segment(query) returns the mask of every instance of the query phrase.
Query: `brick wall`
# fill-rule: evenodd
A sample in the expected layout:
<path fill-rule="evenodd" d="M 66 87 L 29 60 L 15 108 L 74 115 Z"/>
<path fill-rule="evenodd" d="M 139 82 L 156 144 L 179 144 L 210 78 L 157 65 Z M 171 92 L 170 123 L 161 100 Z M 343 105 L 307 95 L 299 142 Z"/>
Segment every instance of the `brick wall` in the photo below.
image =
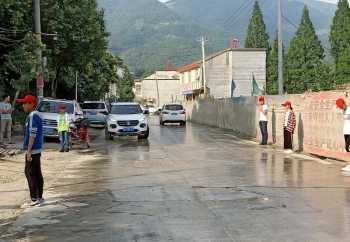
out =
<path fill-rule="evenodd" d="M 294 148 L 297 150 L 302 150 L 306 152 L 322 156 L 344 160 L 349 160 L 350 156 L 345 153 L 343 131 L 343 119 L 342 112 L 335 107 L 335 100 L 340 97 L 344 97 L 344 93 L 340 92 L 321 92 L 317 93 L 308 93 L 301 95 L 292 95 L 284 97 L 276 96 L 268 96 L 267 99 L 270 107 L 269 116 L 269 121 L 270 141 L 274 141 L 277 145 L 283 145 L 283 139 L 282 126 L 284 115 L 284 110 L 281 104 L 284 100 L 289 100 L 293 103 L 297 119 L 297 125 L 294 137 Z M 259 132 L 257 132 L 257 136 L 259 139 Z"/>

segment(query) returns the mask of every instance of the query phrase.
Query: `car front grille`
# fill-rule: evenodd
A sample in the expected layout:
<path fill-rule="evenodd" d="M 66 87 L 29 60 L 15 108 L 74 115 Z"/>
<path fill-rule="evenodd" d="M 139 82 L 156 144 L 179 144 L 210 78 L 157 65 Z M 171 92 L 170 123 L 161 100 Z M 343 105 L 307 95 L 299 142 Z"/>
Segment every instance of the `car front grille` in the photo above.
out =
<path fill-rule="evenodd" d="M 128 121 L 119 121 L 117 122 L 119 126 L 127 127 L 136 126 L 140 123 L 139 122 L 138 120 L 130 120 Z"/>
<path fill-rule="evenodd" d="M 43 122 L 43 126 L 57 127 L 58 124 L 56 120 L 44 119 Z"/>

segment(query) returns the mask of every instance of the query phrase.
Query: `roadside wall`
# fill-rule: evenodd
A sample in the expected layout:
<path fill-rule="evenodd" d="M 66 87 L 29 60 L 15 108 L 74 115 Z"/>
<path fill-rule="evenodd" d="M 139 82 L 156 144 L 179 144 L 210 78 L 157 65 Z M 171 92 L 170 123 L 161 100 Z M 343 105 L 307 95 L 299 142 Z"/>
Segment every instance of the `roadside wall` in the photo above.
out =
<path fill-rule="evenodd" d="M 281 104 L 284 100 L 289 100 L 293 103 L 297 119 L 297 127 L 294 136 L 294 149 L 297 150 L 326 157 L 349 161 L 350 155 L 345 153 L 343 130 L 343 121 L 342 112 L 335 107 L 335 100 L 340 97 L 344 97 L 344 92 L 320 92 L 318 93 L 309 93 L 301 95 L 277 96 L 267 96 L 267 101 L 269 105 L 269 141 L 279 146 L 283 146 L 283 130 L 284 110 Z M 257 100 L 253 97 L 246 98 L 218 100 L 203 100 L 187 104 L 188 119 L 194 122 L 233 130 L 238 133 L 246 137 L 261 139 L 258 130 L 258 112 L 255 104 Z"/>
<path fill-rule="evenodd" d="M 256 117 L 255 100 L 252 98 L 238 98 L 233 101 L 231 99 L 227 99 L 217 100 L 213 99 L 203 100 L 192 102 L 187 102 L 186 107 L 188 118 L 190 121 L 206 125 L 229 129 L 233 130 L 242 136 L 247 137 L 252 137 L 256 136 Z"/>

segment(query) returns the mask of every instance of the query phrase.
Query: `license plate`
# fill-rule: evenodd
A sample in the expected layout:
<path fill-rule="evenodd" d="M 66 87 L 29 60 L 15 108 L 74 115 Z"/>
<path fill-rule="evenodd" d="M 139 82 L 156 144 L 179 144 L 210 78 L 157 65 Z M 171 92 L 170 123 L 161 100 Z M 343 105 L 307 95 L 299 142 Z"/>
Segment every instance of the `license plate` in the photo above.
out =
<path fill-rule="evenodd" d="M 177 114 L 178 113 L 173 113 L 170 115 L 176 116 Z"/>
<path fill-rule="evenodd" d="M 43 131 L 45 135 L 50 135 L 54 134 L 54 129 L 52 128 L 44 128 Z"/>
<path fill-rule="evenodd" d="M 135 130 L 132 128 L 124 128 L 123 131 L 126 132 L 132 132 Z"/>

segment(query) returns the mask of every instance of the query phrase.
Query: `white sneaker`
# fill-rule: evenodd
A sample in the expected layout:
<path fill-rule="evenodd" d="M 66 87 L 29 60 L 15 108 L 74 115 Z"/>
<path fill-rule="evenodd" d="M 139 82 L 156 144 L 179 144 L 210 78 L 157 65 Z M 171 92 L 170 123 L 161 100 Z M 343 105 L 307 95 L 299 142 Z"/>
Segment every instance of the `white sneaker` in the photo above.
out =
<path fill-rule="evenodd" d="M 342 171 L 346 172 L 350 172 L 350 165 L 348 165 L 340 170 L 342 170 Z"/>
<path fill-rule="evenodd" d="M 290 154 L 294 153 L 293 150 L 292 150 L 288 149 L 290 150 L 285 150 L 284 153 L 286 154 Z"/>
<path fill-rule="evenodd" d="M 40 201 L 38 200 L 34 201 L 32 201 L 24 203 L 21 207 L 23 210 L 23 208 L 27 208 L 34 207 L 40 205 Z"/>

